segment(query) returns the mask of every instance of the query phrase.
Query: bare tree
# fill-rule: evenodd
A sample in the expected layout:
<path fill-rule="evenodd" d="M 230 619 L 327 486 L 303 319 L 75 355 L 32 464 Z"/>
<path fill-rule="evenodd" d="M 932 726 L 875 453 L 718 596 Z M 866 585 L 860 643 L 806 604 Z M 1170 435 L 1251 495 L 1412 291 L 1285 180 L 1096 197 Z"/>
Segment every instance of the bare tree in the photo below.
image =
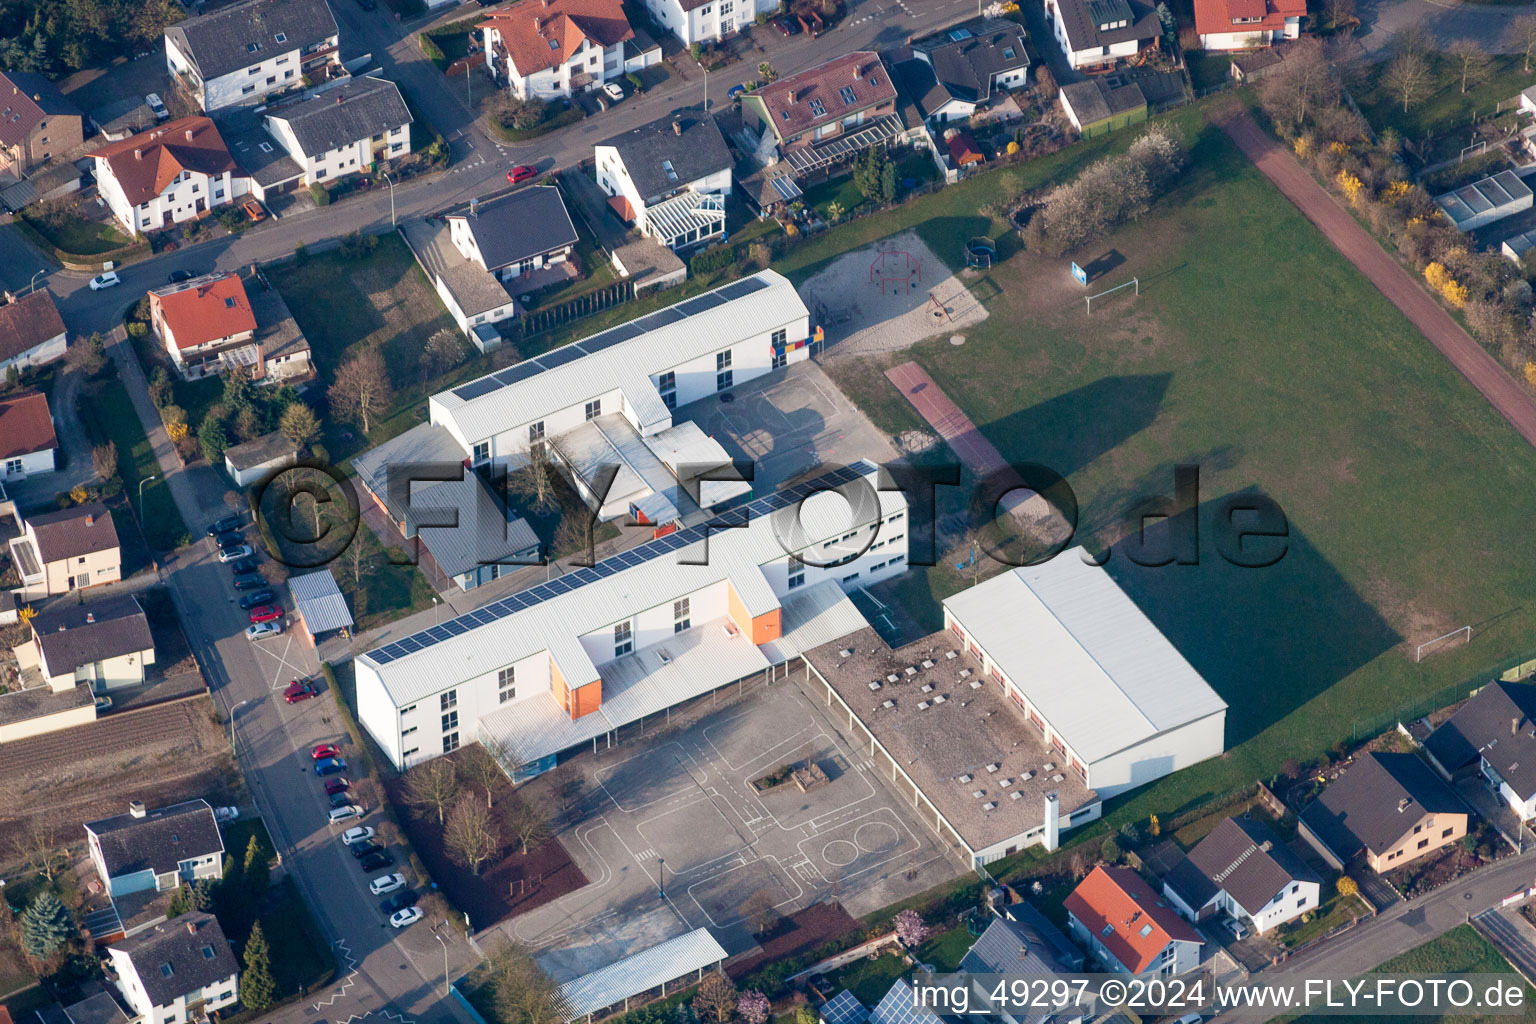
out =
<path fill-rule="evenodd" d="M 358 530 L 342 554 L 341 561 L 345 571 L 351 576 L 355 588 L 361 589 L 362 581 L 372 573 L 374 565 L 366 538 L 368 530 Z"/>
<path fill-rule="evenodd" d="M 328 392 L 332 410 L 338 417 L 356 422 L 366 434 L 371 428 L 371 421 L 387 407 L 393 394 L 383 356 L 376 350 L 369 350 L 342 365 L 336 372 L 336 377 Z"/>
<path fill-rule="evenodd" d="M 496 824 L 489 809 L 481 806 L 477 800 L 465 794 L 453 807 L 447 818 L 443 840 L 446 848 L 457 861 L 470 869 L 472 873 L 478 874 L 481 866 L 500 846 L 500 838 Z"/>
<path fill-rule="evenodd" d="M 495 793 L 508 779 L 493 754 L 481 744 L 474 744 L 464 749 L 458 759 L 458 766 L 463 778 L 471 784 L 483 790 L 485 794 L 487 811 L 493 807 Z"/>
<path fill-rule="evenodd" d="M 1492 69 L 1492 58 L 1481 43 L 1469 39 L 1459 39 L 1450 44 L 1447 51 L 1460 78 L 1460 90 L 1462 94 L 1486 81 Z"/>
<path fill-rule="evenodd" d="M 493 995 L 498 1019 L 519 1024 L 558 1024 L 563 1018 L 559 987 L 543 970 L 528 948 L 504 939 L 488 950 L 481 969 Z"/>
<path fill-rule="evenodd" d="M 585 782 L 581 773 L 568 764 L 563 764 L 555 768 L 551 773 L 551 781 L 562 812 L 566 810 L 580 798 Z"/>
<path fill-rule="evenodd" d="M 464 344 L 458 334 L 445 328 L 434 333 L 422 350 L 420 361 L 423 383 L 457 366 L 464 359 Z"/>
<path fill-rule="evenodd" d="M 759 889 L 752 893 L 745 902 L 742 908 L 744 915 L 756 936 L 765 936 L 780 919 L 775 907 L 775 901 L 771 893 L 764 889 Z"/>
<path fill-rule="evenodd" d="M 106 363 L 105 343 L 101 334 L 97 332 L 68 345 L 65 354 L 66 366 L 87 376 L 94 376 L 102 370 Z"/>
<path fill-rule="evenodd" d="M 1394 56 L 1416 56 L 1428 58 L 1436 48 L 1436 42 L 1430 33 L 1419 24 L 1411 24 L 1393 33 L 1389 45 Z"/>
<path fill-rule="evenodd" d="M 106 444 L 94 447 L 91 452 L 93 468 L 97 476 L 104 481 L 110 478 L 117 472 L 118 460 L 118 452 L 114 441 L 109 440 Z"/>
<path fill-rule="evenodd" d="M 544 809 L 537 801 L 530 799 L 526 793 L 520 793 L 511 809 L 509 823 L 521 846 L 523 854 L 527 855 L 531 849 L 540 845 L 548 839 L 551 833 L 549 818 Z"/>
<path fill-rule="evenodd" d="M 1509 26 L 1509 39 L 1523 55 L 1523 70 L 1527 73 L 1532 72 L 1532 62 L 1536 57 L 1536 14 L 1524 14 L 1514 19 Z"/>
<path fill-rule="evenodd" d="M 1337 30 L 1344 26 L 1356 21 L 1356 11 L 1355 0 L 1324 0 L 1323 8 L 1325 16 L 1331 28 Z"/>
<path fill-rule="evenodd" d="M 1425 98 L 1431 88 L 1432 72 L 1428 57 L 1420 53 L 1406 52 L 1396 57 L 1383 74 L 1382 81 L 1389 91 L 1402 103 L 1404 112 L 1409 111 L 1412 106 Z"/>
<path fill-rule="evenodd" d="M 46 816 L 34 816 L 14 837 L 12 847 L 15 855 L 51 883 L 65 861 L 65 849 L 54 822 Z"/>
<path fill-rule="evenodd" d="M 407 799 L 413 804 L 435 810 L 439 818 L 440 825 L 445 824 L 447 810 L 458 793 L 459 785 L 456 771 L 452 762 L 445 759 L 434 759 L 411 768 L 405 775 Z"/>
<path fill-rule="evenodd" d="M 1336 104 L 1340 96 L 1338 85 L 1330 71 L 1328 58 L 1322 43 L 1310 35 L 1299 40 L 1288 49 L 1285 61 L 1273 69 L 1260 83 L 1259 94 L 1265 110 L 1274 120 L 1299 126 L 1318 109 Z"/>
<path fill-rule="evenodd" d="M 556 508 L 559 503 L 556 485 L 556 469 L 543 444 L 534 444 L 528 451 L 528 462 L 507 476 L 508 489 L 522 498 L 530 511 L 547 512 Z"/>
<path fill-rule="evenodd" d="M 727 1024 L 735 1012 L 737 999 L 737 990 L 721 971 L 717 970 L 706 974 L 700 983 L 691 1005 L 700 1020 L 709 1024 Z"/>

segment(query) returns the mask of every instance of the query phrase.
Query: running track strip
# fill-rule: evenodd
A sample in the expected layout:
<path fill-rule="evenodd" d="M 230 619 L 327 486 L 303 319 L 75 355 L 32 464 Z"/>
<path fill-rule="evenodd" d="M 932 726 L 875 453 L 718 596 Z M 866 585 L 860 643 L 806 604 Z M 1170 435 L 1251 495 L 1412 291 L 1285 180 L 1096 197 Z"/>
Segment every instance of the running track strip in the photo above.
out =
<path fill-rule="evenodd" d="M 1358 224 L 1345 208 L 1312 177 L 1289 152 L 1261 129 L 1247 111 L 1235 105 L 1209 115 L 1256 166 L 1394 306 L 1398 309 L 1529 443 L 1536 447 L 1536 402 L 1520 383 L 1510 376 L 1382 246 Z"/>
<path fill-rule="evenodd" d="M 1000 483 L 1006 478 L 1000 474 L 1013 472 L 1006 460 L 965 414 L 916 362 L 910 361 L 888 369 L 885 374 L 890 381 L 936 431 L 962 462 L 984 479 L 996 474 Z M 1013 486 L 1027 487 L 1023 480 L 1016 478 Z"/>

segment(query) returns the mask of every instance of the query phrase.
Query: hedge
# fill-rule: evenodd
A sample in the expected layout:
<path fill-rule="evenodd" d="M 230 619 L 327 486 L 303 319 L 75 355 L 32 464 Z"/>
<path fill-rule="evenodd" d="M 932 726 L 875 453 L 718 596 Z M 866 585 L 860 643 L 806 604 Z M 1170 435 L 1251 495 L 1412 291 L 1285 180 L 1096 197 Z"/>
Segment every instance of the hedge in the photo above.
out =
<path fill-rule="evenodd" d="M 718 244 L 709 247 L 694 255 L 689 262 L 690 274 L 696 277 L 705 275 L 730 266 L 737 262 L 735 251 L 730 245 Z"/>
<path fill-rule="evenodd" d="M 494 117 L 489 118 L 489 123 L 499 136 L 510 143 L 530 140 L 576 123 L 583 119 L 585 115 L 581 108 L 574 105 L 534 127 L 522 129 L 505 127 Z"/>

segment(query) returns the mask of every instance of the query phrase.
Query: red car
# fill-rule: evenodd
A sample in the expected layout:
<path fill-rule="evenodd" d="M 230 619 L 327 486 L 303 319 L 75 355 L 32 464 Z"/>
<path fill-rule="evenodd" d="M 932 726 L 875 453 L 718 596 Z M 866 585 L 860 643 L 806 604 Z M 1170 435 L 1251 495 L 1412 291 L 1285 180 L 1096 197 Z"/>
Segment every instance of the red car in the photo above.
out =
<path fill-rule="evenodd" d="M 324 743 L 315 746 L 312 750 L 312 759 L 317 761 L 332 758 L 340 758 L 341 754 L 339 749 L 336 745 L 328 743 Z"/>
<path fill-rule="evenodd" d="M 326 782 L 325 787 L 325 792 L 327 796 L 331 796 L 348 791 L 350 787 L 349 781 L 344 778 L 335 778 Z"/>
<path fill-rule="evenodd" d="M 530 180 L 537 177 L 539 173 L 537 169 L 531 166 L 525 165 L 518 165 L 507 173 L 508 182 L 514 185 Z"/>
<path fill-rule="evenodd" d="M 251 609 L 249 613 L 249 621 L 254 624 L 280 619 L 283 613 L 280 608 L 270 605 L 262 605 Z"/>
<path fill-rule="evenodd" d="M 283 692 L 284 699 L 287 703 L 292 704 L 317 696 L 319 691 L 311 684 L 294 679 Z"/>

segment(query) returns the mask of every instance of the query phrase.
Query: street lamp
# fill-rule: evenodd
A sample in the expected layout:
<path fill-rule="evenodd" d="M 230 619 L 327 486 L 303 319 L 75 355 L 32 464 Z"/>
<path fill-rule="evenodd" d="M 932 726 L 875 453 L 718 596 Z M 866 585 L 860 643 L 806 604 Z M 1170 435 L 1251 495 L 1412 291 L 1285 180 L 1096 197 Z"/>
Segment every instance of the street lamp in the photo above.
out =
<path fill-rule="evenodd" d="M 664 882 L 664 858 L 658 857 L 659 883 L 658 898 L 663 900 L 665 899 Z"/>
<path fill-rule="evenodd" d="M 446 944 L 441 935 L 434 933 L 434 936 L 443 948 L 444 958 L 444 975 L 445 979 L 444 996 L 450 995 L 449 967 L 448 962 L 448 952 Z"/>
<path fill-rule="evenodd" d="M 438 607 L 439 599 L 435 596 L 433 597 L 434 615 L 434 623 L 435 625 L 439 624 L 439 618 Z"/>
<path fill-rule="evenodd" d="M 33 286 L 38 276 L 46 273 L 46 268 L 42 268 L 33 274 L 31 279 L 29 281 L 28 289 L 29 293 L 34 290 Z"/>
<path fill-rule="evenodd" d="M 243 700 L 232 707 L 230 711 L 230 727 L 231 749 L 232 756 L 237 756 L 235 745 L 235 726 L 236 712 L 242 707 L 251 702 L 249 699 Z"/>
<path fill-rule="evenodd" d="M 139 484 L 138 491 L 139 512 L 141 519 L 143 515 L 143 486 L 147 483 L 158 479 L 158 475 L 153 474 L 142 479 Z"/>
<path fill-rule="evenodd" d="M 389 187 L 389 192 L 391 208 L 391 219 L 392 227 L 396 226 L 395 202 L 393 195 L 393 183 L 387 171 L 381 171 L 380 174 L 386 181 Z"/>

